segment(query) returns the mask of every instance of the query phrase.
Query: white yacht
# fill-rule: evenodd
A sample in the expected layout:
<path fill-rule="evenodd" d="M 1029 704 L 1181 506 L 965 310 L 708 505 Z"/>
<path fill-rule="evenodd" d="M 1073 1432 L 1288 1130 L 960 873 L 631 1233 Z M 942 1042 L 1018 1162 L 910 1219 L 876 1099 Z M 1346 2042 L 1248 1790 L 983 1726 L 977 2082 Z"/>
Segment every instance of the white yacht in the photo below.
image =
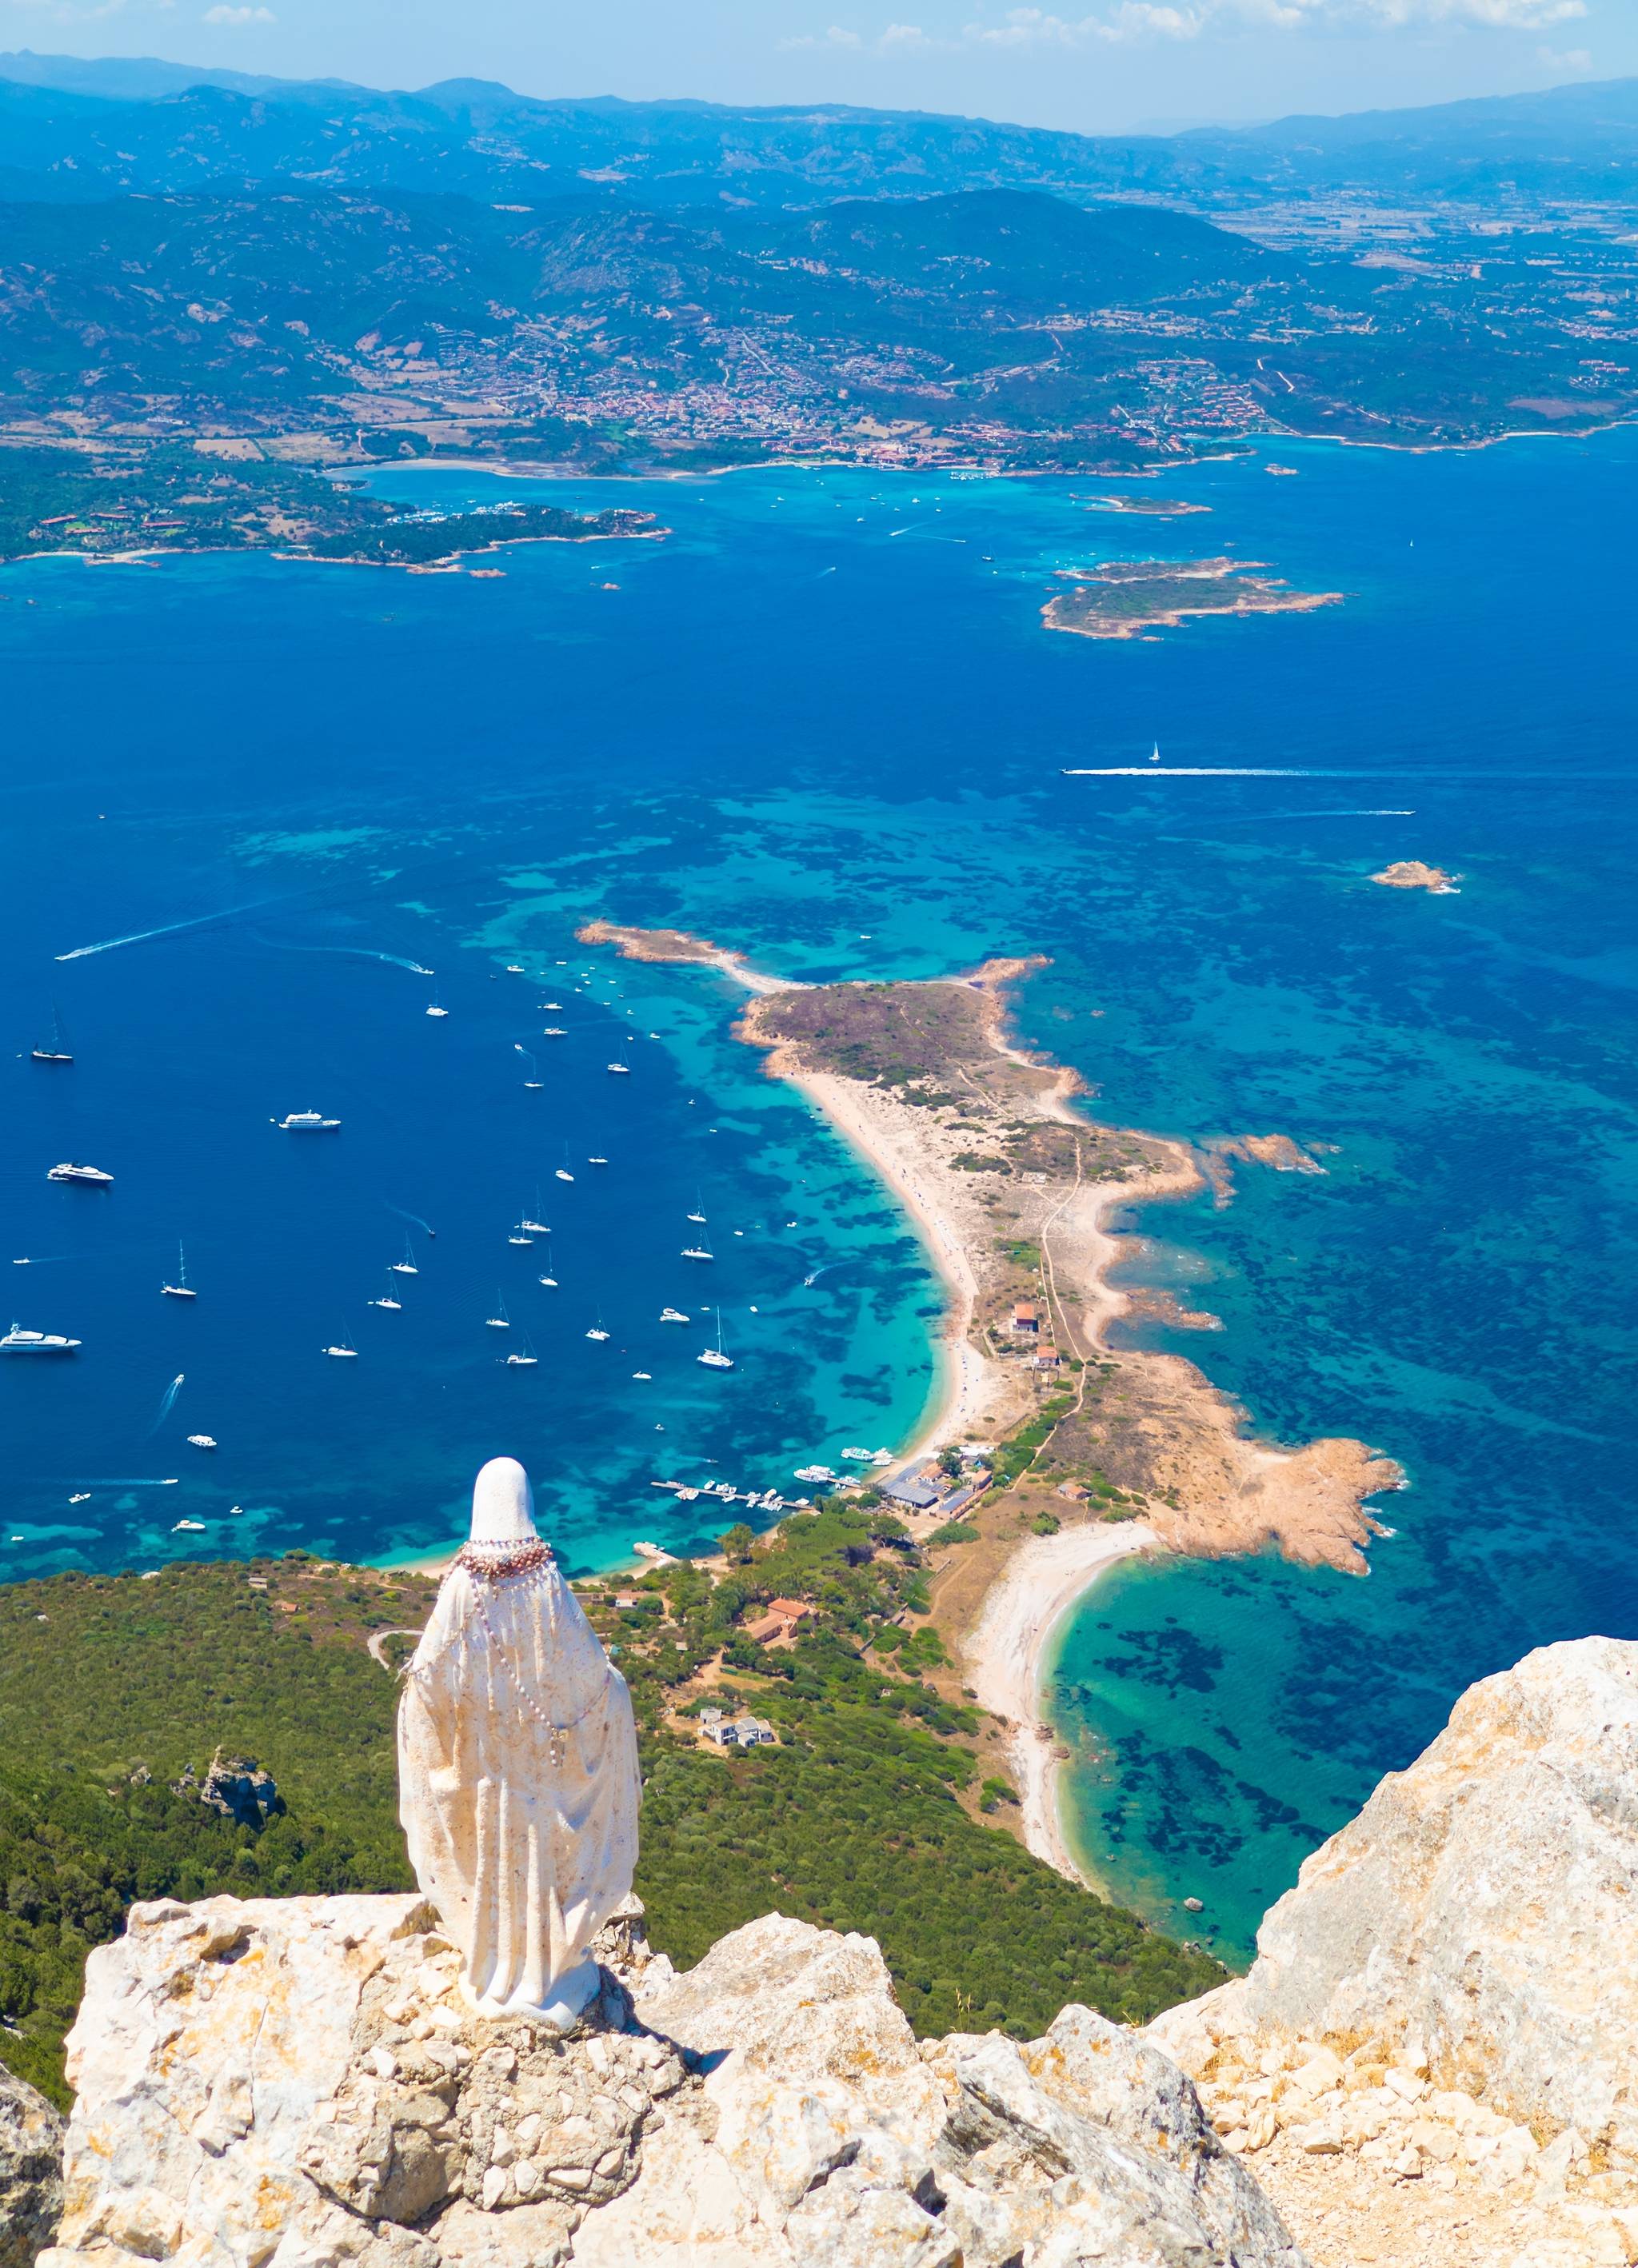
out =
<path fill-rule="evenodd" d="M 523 1336 L 523 1351 L 509 1352 L 503 1361 L 506 1366 L 533 1366 L 538 1364 L 539 1359 L 533 1346 L 532 1341 L 526 1330 Z"/>
<path fill-rule="evenodd" d="M 542 1010 L 549 1012 L 562 1012 L 564 1004 L 555 1000 L 547 1000 L 537 1005 Z"/>
<path fill-rule="evenodd" d="M 446 1019 L 450 1012 L 442 1004 L 435 993 L 433 999 L 427 1006 L 424 1012 L 429 1017 L 438 1019 Z"/>
<path fill-rule="evenodd" d="M 688 1220 L 697 1225 L 705 1225 L 707 1218 L 701 1208 L 703 1204 L 703 1198 L 697 1193 L 696 1208 L 686 1215 Z"/>
<path fill-rule="evenodd" d="M 339 1130 L 342 1122 L 337 1118 L 327 1118 L 318 1111 L 307 1110 L 301 1112 L 288 1114 L 283 1120 L 275 1122 L 280 1130 L 302 1131 Z"/>
<path fill-rule="evenodd" d="M 326 1346 L 322 1351 L 325 1355 L 331 1358 L 354 1359 L 358 1359 L 357 1350 L 343 1340 Z"/>
<path fill-rule="evenodd" d="M 13 1322 L 7 1333 L 0 1336 L 0 1354 L 25 1354 L 61 1355 L 71 1353 L 78 1350 L 82 1343 L 79 1339 L 57 1334 L 43 1333 L 25 1329 Z"/>
<path fill-rule="evenodd" d="M 389 1311 L 402 1312 L 402 1303 L 395 1295 L 390 1279 L 392 1270 L 388 1270 L 389 1280 L 386 1293 L 370 1300 L 367 1304 L 374 1307 Z"/>
<path fill-rule="evenodd" d="M 33 1062 L 59 1065 L 71 1065 L 74 1060 L 72 1053 L 66 1046 L 63 1034 L 60 1015 L 54 1006 L 53 1034 L 49 1046 L 32 1048 L 31 1056 Z"/>
<path fill-rule="evenodd" d="M 410 1241 L 407 1233 L 405 1245 L 405 1254 L 402 1260 L 390 1264 L 390 1272 L 410 1276 L 418 1275 L 418 1268 L 413 1260 Z"/>
<path fill-rule="evenodd" d="M 537 1218 L 527 1215 L 520 1220 L 518 1226 L 521 1231 L 531 1235 L 546 1235 L 550 1233 L 549 1225 Z M 538 1188 L 536 1193 L 536 1214 L 540 1209 L 540 1197 Z"/>
<path fill-rule="evenodd" d="M 498 1312 L 485 1320 L 487 1328 L 500 1329 L 510 1329 L 510 1321 L 504 1304 L 498 1292 Z"/>
<path fill-rule="evenodd" d="M 527 973 L 523 966 L 520 964 L 505 964 L 505 973 L 522 975 Z"/>
<path fill-rule="evenodd" d="M 216 1438 L 203 1433 L 195 1433 L 187 1437 L 188 1444 L 204 1451 L 214 1451 L 218 1446 Z"/>
<path fill-rule="evenodd" d="M 652 1373 L 640 1370 L 633 1373 L 632 1376 L 634 1380 L 647 1381 L 652 1381 Z"/>
<path fill-rule="evenodd" d="M 723 1350 L 721 1315 L 719 1308 L 717 1318 L 717 1345 L 702 1351 L 696 1359 L 700 1364 L 716 1369 L 727 1370 L 734 1366 L 733 1361 Z"/>
<path fill-rule="evenodd" d="M 600 1342 L 606 1342 L 610 1335 L 601 1324 L 601 1310 L 599 1310 L 594 1326 L 585 1333 L 587 1339 Z"/>
<path fill-rule="evenodd" d="M 555 1170 L 555 1178 L 567 1183 L 572 1183 L 575 1178 L 572 1173 L 569 1170 L 566 1162 Z"/>
<path fill-rule="evenodd" d="M 173 1532 L 205 1533 L 206 1523 L 196 1520 L 183 1519 L 173 1524 Z"/>
<path fill-rule="evenodd" d="M 587 1162 L 590 1165 L 596 1167 L 607 1167 L 609 1161 L 607 1156 L 594 1155 L 588 1157 Z"/>
<path fill-rule="evenodd" d="M 685 1313 L 668 1306 L 662 1309 L 659 1319 L 662 1323 L 688 1324 L 690 1317 Z"/>
<path fill-rule="evenodd" d="M 507 1239 L 508 1243 L 513 1246 L 526 1247 L 532 1245 L 533 1237 L 526 1232 L 525 1225 L 520 1219 L 509 1233 Z"/>
<path fill-rule="evenodd" d="M 538 1283 L 547 1288 L 557 1288 L 557 1279 L 550 1271 L 552 1264 L 550 1248 L 550 1233 L 547 1233 L 548 1249 L 547 1257 L 547 1271 L 541 1274 L 537 1278 Z"/>
<path fill-rule="evenodd" d="M 184 1249 L 179 1241 L 179 1264 L 176 1282 L 162 1284 L 160 1288 L 162 1295 L 188 1300 L 196 1299 L 196 1292 L 187 1284 Z"/>
<path fill-rule="evenodd" d="M 111 1186 L 114 1178 L 111 1174 L 92 1166 L 72 1162 L 64 1162 L 49 1168 L 47 1176 L 50 1182 L 69 1182 L 97 1186 Z"/>
<path fill-rule="evenodd" d="M 697 1262 L 709 1262 L 714 1260 L 714 1255 L 700 1245 L 682 1249 L 681 1256 L 687 1260 Z"/>
<path fill-rule="evenodd" d="M 608 1072 L 614 1075 L 630 1075 L 630 1067 L 619 1062 L 609 1062 L 607 1066 Z"/>
<path fill-rule="evenodd" d="M 542 1036 L 550 1037 L 567 1036 L 566 1027 L 548 1027 L 543 1028 Z"/>
<path fill-rule="evenodd" d="M 832 1483 L 838 1477 L 830 1467 L 817 1462 L 795 1469 L 794 1477 L 800 1481 L 809 1484 L 821 1484 Z"/>

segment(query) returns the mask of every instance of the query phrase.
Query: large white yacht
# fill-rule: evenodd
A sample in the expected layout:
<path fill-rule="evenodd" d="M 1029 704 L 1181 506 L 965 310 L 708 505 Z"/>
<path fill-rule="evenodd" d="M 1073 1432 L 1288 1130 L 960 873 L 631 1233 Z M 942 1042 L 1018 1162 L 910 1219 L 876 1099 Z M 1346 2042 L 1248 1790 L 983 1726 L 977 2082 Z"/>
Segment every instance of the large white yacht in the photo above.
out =
<path fill-rule="evenodd" d="M 282 1120 L 275 1122 L 280 1130 L 302 1131 L 339 1130 L 342 1122 L 337 1118 L 326 1118 L 321 1112 L 311 1110 L 289 1114 Z"/>
<path fill-rule="evenodd" d="M 92 1166 L 73 1162 L 63 1162 L 48 1170 L 47 1179 L 58 1182 L 70 1182 L 98 1186 L 111 1186 L 114 1178 L 111 1174 Z"/>
<path fill-rule="evenodd" d="M 83 1343 L 78 1339 L 57 1334 L 43 1333 L 25 1329 L 13 1322 L 7 1333 L 0 1336 L 0 1354 L 26 1354 L 63 1355 L 75 1352 Z"/>
<path fill-rule="evenodd" d="M 197 1292 L 187 1283 L 185 1258 L 182 1246 L 179 1241 L 179 1262 L 176 1283 L 163 1283 L 160 1288 L 162 1296 L 190 1300 L 197 1298 Z"/>

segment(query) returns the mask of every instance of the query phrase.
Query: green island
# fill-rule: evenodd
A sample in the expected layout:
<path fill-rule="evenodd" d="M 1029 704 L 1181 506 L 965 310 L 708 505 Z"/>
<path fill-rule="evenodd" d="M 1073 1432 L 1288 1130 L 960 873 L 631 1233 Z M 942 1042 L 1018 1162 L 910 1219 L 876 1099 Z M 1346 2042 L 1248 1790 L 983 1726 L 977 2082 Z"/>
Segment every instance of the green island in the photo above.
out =
<path fill-rule="evenodd" d="M 617 508 L 586 515 L 548 505 L 509 504 L 465 512 L 414 512 L 302 466 L 169 444 L 136 454 L 108 450 L 0 447 L 0 562 L 43 554 L 72 553 L 102 560 L 140 555 L 277 548 L 288 554 L 326 560 L 424 567 L 522 541 L 581 541 L 659 534 L 653 514 Z"/>
<path fill-rule="evenodd" d="M 1047 629 L 1102 639 L 1125 639 L 1159 627 L 1176 627 L 1188 617 L 1304 612 L 1342 602 L 1342 593 L 1302 593 L 1258 571 L 1262 563 L 1222 558 L 1186 561 L 1114 561 L 1088 571 L 1069 571 L 1069 586 L 1047 601 L 1041 613 Z"/>
<path fill-rule="evenodd" d="M 687 1967 L 726 1931 L 769 1910 L 877 1937 L 918 2033 L 999 2027 L 1021 2038 L 1037 2034 L 1068 1999 L 1135 2021 L 1221 1981 L 1221 1967 L 1065 1879 L 1005 1831 L 1014 1793 L 985 1753 L 984 1714 L 961 1696 L 928 1609 L 928 1557 L 870 1491 L 761 1536 L 731 1528 L 714 1567 L 683 1563 L 576 1587 L 632 1689 L 645 1774 L 638 1877 L 653 1943 Z M 0 1590 L 0 2061 L 63 2103 L 62 2043 L 77 2005 L 86 1953 L 116 1935 L 134 1899 L 401 1889 L 412 1886 L 396 1817 L 394 1674 L 437 1591 L 427 1575 L 329 1565 L 295 1551 L 276 1560 L 176 1565 L 150 1577 L 64 1575 Z M 269 1816 L 240 1820 L 202 1802 L 198 1787 L 218 1754 L 271 1773 L 278 1798 Z M 767 1724 L 771 1742 L 730 1755 L 705 1744 L 699 1712 L 713 1702 Z M 753 1637 L 774 1597 L 809 1608 L 792 1637 Z"/>

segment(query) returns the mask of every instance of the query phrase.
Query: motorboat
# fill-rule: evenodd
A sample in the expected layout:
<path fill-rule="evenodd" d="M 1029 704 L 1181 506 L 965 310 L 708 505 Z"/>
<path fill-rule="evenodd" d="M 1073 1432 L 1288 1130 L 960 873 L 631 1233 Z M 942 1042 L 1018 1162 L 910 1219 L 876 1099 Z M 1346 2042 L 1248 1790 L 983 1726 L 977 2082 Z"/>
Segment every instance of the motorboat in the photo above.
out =
<path fill-rule="evenodd" d="M 513 1042 L 514 1052 L 523 1057 L 528 1066 L 528 1075 L 522 1083 L 526 1089 L 539 1090 L 544 1086 L 538 1076 L 538 1064 L 533 1054 L 520 1044 Z"/>
<path fill-rule="evenodd" d="M 214 1451 L 218 1446 L 216 1438 L 203 1433 L 196 1433 L 187 1436 L 188 1444 L 204 1451 Z"/>
<path fill-rule="evenodd" d="M 834 1482 L 837 1476 L 830 1468 L 823 1464 L 813 1463 L 795 1469 L 794 1477 L 800 1481 L 809 1484 L 821 1484 Z"/>
<path fill-rule="evenodd" d="M 547 1012 L 561 1012 L 564 1005 L 556 1000 L 548 1000 L 538 1004 L 541 1009 Z"/>
<path fill-rule="evenodd" d="M 609 1062 L 607 1066 L 608 1072 L 614 1075 L 630 1075 L 630 1067 L 619 1062 Z"/>
<path fill-rule="evenodd" d="M 206 1523 L 195 1520 L 182 1519 L 173 1524 L 173 1532 L 204 1533 L 206 1529 Z"/>
<path fill-rule="evenodd" d="M 652 1381 L 652 1373 L 640 1370 L 633 1373 L 632 1376 L 634 1380 L 647 1381 Z"/>
<path fill-rule="evenodd" d="M 527 973 L 522 965 L 519 964 L 505 964 L 505 973 L 522 975 Z"/>
<path fill-rule="evenodd" d="M 191 1300 L 196 1298 L 196 1292 L 187 1283 L 183 1248 L 179 1241 L 179 1262 L 177 1281 L 173 1284 L 162 1284 L 160 1288 L 162 1295 L 177 1299 Z"/>
<path fill-rule="evenodd" d="M 112 1186 L 114 1175 L 100 1168 L 77 1162 L 63 1162 L 49 1168 L 46 1178 L 52 1182 L 94 1186 Z"/>
<path fill-rule="evenodd" d="M 687 1314 L 670 1307 L 667 1307 L 662 1309 L 659 1319 L 662 1323 L 686 1324 L 690 1321 Z"/>
<path fill-rule="evenodd" d="M 436 994 L 433 1000 L 428 1004 L 424 1012 L 429 1017 L 438 1019 L 446 1019 L 450 1012 L 441 1003 Z"/>
<path fill-rule="evenodd" d="M 564 1167 L 555 1169 L 555 1178 L 566 1183 L 572 1183 L 575 1178 L 572 1173 Z"/>
<path fill-rule="evenodd" d="M 0 1336 L 0 1354 L 65 1355 L 77 1351 L 83 1344 L 79 1339 L 58 1334 L 44 1333 L 25 1329 L 13 1322 L 7 1333 Z"/>
<path fill-rule="evenodd" d="M 548 1027 L 543 1028 L 542 1036 L 550 1037 L 567 1036 L 566 1027 Z"/>
<path fill-rule="evenodd" d="M 337 1118 L 328 1118 L 314 1109 L 289 1114 L 282 1120 L 275 1122 L 280 1130 L 302 1131 L 339 1130 L 342 1122 Z"/>

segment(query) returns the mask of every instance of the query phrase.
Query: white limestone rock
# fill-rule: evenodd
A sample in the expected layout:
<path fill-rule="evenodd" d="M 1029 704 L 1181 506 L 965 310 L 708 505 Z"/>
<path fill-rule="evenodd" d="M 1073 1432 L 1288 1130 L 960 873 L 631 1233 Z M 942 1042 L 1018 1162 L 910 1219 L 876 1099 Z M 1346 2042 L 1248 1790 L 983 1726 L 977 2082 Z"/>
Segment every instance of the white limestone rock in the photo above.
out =
<path fill-rule="evenodd" d="M 995 2035 L 917 2046 L 874 1941 L 771 1916 L 728 1936 L 685 1977 L 646 1958 L 631 1904 L 596 1948 L 620 1966 L 573 2029 L 474 2013 L 461 1992 L 461 1960 L 423 1899 L 357 1897 L 137 1907 L 126 1937 L 94 1954 L 70 2059 L 79 2097 L 68 2132 L 64 2221 L 43 2268 L 1000 2268 L 1022 2256 L 1041 2268 L 1305 2268 L 1273 2211 L 1212 2132 L 1187 2080 L 1152 2049 L 1083 2010 L 1066 2010 L 1044 2039 L 1021 2047 Z"/>
<path fill-rule="evenodd" d="M 1199 2076 L 1213 2070 L 1234 2043 L 1296 2037 L 1379 2055 L 1406 2089 L 1430 2073 L 1435 2088 L 1460 2092 L 1549 2138 L 1570 2131 L 1618 2169 L 1638 2165 L 1638 1642 L 1591 1638 L 1539 1649 L 1462 1696 L 1445 1730 L 1406 1771 L 1385 1778 L 1359 1815 L 1303 1864 L 1297 1884 L 1265 1916 L 1250 1975 L 1156 2020 L 1146 2036 Z"/>
<path fill-rule="evenodd" d="M 30 2268 L 39 2251 L 50 2242 L 61 2212 L 63 2121 L 58 2111 L 35 2089 L 0 2066 L 0 2268 Z"/>

